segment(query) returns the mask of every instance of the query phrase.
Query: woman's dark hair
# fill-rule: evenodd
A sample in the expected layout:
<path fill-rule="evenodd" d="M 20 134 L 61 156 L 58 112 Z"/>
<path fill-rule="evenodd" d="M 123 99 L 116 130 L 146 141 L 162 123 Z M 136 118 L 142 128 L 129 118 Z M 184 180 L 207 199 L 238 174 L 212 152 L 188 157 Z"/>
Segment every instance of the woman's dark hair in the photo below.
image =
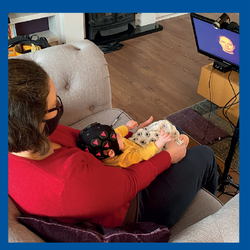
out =
<path fill-rule="evenodd" d="M 8 59 L 8 70 L 8 151 L 17 153 L 28 150 L 35 152 L 33 153 L 39 152 L 40 155 L 45 155 L 49 149 L 49 141 L 46 136 L 41 130 L 41 124 L 44 119 L 45 111 L 47 108 L 47 99 L 49 92 L 49 77 L 43 68 L 33 61 L 29 60 L 17 59 Z"/>

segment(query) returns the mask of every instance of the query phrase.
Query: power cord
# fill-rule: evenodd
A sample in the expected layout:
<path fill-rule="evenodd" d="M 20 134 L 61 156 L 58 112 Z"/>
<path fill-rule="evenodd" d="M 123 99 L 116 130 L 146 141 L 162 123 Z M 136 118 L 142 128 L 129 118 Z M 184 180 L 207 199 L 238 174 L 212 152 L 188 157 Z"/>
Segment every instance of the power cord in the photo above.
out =
<path fill-rule="evenodd" d="M 212 105 L 211 98 L 212 100 L 211 87 L 211 81 L 212 73 L 214 69 L 215 68 L 212 68 L 209 79 L 209 97 L 210 105 L 210 109 L 207 122 L 207 125 L 203 139 L 204 141 L 206 137 L 208 132 L 209 122 L 211 119 Z"/>
<path fill-rule="evenodd" d="M 111 125 L 112 129 L 113 127 L 117 122 L 120 117 L 124 112 L 123 110 L 115 119 L 113 123 Z"/>
<path fill-rule="evenodd" d="M 232 70 L 231 70 L 228 76 L 228 80 L 229 82 L 231 87 L 234 94 L 234 96 L 226 103 L 224 107 L 222 107 L 222 112 L 225 118 L 226 118 L 233 128 L 234 130 L 235 126 L 231 120 L 229 119 L 228 114 L 228 110 L 234 105 L 238 104 L 239 102 L 238 100 L 236 103 L 237 97 L 239 94 L 239 92 L 236 94 L 235 90 L 231 82 L 230 77 L 230 76 L 232 72 Z"/>
<path fill-rule="evenodd" d="M 229 109 L 234 105 L 238 104 L 240 102 L 238 101 L 236 102 L 238 94 L 239 96 L 239 91 L 237 94 L 228 101 L 224 107 L 220 107 L 222 108 L 222 112 L 224 116 L 228 121 L 233 128 L 234 130 L 235 126 L 228 116 L 229 115 L 227 113 Z M 230 105 L 230 103 L 232 100 L 233 102 Z"/>
<path fill-rule="evenodd" d="M 233 130 L 235 129 L 235 125 L 233 123 L 230 119 L 228 115 L 228 112 L 231 107 L 239 103 L 239 101 L 237 101 L 237 95 L 238 97 L 239 93 L 240 92 L 236 93 L 234 88 L 231 82 L 230 77 L 232 70 L 231 70 L 228 75 L 228 80 L 231 87 L 233 91 L 234 95 L 224 106 L 219 106 L 217 107 L 222 109 L 222 113 L 223 115 L 227 120 L 230 124 Z M 208 82 L 209 88 L 209 93 L 210 109 L 208 117 L 207 127 L 203 139 L 204 141 L 206 137 L 208 132 L 209 122 L 211 120 L 212 104 L 212 103 L 211 82 L 212 74 L 214 69 L 213 67 L 210 73 L 209 84 Z"/>

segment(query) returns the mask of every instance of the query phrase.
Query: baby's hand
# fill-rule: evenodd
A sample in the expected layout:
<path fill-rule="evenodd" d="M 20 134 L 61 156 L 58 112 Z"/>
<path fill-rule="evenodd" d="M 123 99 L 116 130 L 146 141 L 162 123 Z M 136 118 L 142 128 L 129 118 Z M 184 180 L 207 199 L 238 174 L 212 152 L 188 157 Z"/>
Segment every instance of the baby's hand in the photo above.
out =
<path fill-rule="evenodd" d="M 171 136 L 170 134 L 165 132 L 163 128 L 161 128 L 161 132 L 159 138 L 160 142 L 164 143 L 164 144 L 170 141 L 172 137 Z"/>
<path fill-rule="evenodd" d="M 126 124 L 126 128 L 127 126 L 128 130 L 132 130 L 138 126 L 138 123 L 136 121 L 132 120 L 128 121 Z"/>
<path fill-rule="evenodd" d="M 161 128 L 161 132 L 158 139 L 155 142 L 155 144 L 159 150 L 161 148 L 168 142 L 171 141 L 172 137 L 171 135 L 165 132 L 163 128 Z"/>

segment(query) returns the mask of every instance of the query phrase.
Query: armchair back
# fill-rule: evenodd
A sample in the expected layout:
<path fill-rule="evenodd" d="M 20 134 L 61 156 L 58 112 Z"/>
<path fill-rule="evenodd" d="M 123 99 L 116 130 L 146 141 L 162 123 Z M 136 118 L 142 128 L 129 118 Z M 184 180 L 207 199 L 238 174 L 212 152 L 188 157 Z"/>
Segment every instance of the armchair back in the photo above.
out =
<path fill-rule="evenodd" d="M 21 55 L 17 58 L 32 59 L 43 67 L 54 83 L 57 93 L 61 98 L 64 104 L 64 114 L 61 119 L 60 123 L 67 126 L 71 126 L 85 118 L 98 112 L 112 108 L 111 99 L 111 91 L 109 73 L 106 60 L 105 60 L 103 52 L 92 42 L 85 39 L 85 40 L 68 44 L 60 45 Z"/>

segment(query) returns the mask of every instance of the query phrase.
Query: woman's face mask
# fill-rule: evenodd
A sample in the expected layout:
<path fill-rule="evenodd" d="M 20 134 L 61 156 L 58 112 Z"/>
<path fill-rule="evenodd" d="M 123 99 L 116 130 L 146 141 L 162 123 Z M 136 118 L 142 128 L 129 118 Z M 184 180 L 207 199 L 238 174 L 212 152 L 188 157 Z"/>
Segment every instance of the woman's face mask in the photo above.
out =
<path fill-rule="evenodd" d="M 63 114 L 63 105 L 61 100 L 59 96 L 57 96 L 57 107 L 51 109 L 46 111 L 46 114 L 55 111 L 57 111 L 57 115 L 54 117 L 50 119 L 44 121 L 45 123 L 45 125 L 44 130 L 47 136 L 51 135 L 55 130 L 59 123 L 59 121 L 61 117 Z"/>

